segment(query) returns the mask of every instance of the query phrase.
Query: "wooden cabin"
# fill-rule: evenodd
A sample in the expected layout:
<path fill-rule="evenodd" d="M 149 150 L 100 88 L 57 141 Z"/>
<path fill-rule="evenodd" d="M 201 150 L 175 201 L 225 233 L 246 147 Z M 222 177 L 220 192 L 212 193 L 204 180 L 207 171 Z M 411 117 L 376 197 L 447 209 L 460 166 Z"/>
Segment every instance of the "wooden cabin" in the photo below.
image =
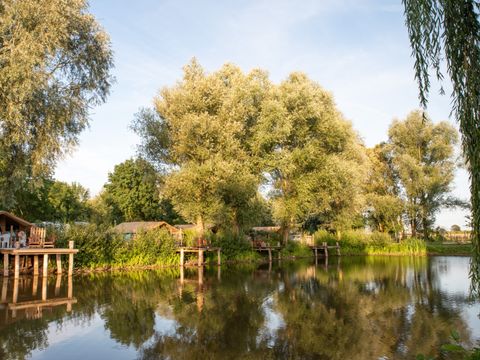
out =
<path fill-rule="evenodd" d="M 181 232 L 180 230 L 164 221 L 141 221 L 139 222 L 124 222 L 114 227 L 114 231 L 123 234 L 125 239 L 128 240 L 134 238 L 136 234 L 142 231 L 147 231 L 157 229 L 164 229 L 168 231 L 174 238 L 181 236 Z"/>
<path fill-rule="evenodd" d="M 26 233 L 28 233 L 33 224 L 6 211 L 0 211 L 0 228 L 2 233 L 13 231 L 23 231 Z"/>

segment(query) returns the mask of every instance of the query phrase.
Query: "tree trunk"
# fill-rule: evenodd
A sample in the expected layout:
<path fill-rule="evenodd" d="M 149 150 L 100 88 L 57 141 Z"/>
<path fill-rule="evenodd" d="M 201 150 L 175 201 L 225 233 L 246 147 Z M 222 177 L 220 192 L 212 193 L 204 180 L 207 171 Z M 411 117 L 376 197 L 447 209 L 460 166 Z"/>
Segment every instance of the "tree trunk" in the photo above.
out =
<path fill-rule="evenodd" d="M 287 245 L 288 239 L 290 228 L 289 224 L 285 224 L 283 227 L 282 232 L 282 242 L 285 247 L 286 243 Z"/>

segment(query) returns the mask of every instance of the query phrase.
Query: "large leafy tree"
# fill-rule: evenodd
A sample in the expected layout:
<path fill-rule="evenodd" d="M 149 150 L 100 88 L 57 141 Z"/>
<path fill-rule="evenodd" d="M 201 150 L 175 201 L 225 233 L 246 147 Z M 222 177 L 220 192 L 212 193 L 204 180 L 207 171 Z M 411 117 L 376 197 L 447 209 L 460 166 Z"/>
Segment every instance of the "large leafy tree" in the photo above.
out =
<path fill-rule="evenodd" d="M 420 111 L 413 111 L 402 121 L 394 120 L 389 129 L 389 145 L 395 169 L 402 187 L 406 205 L 407 217 L 414 237 L 418 230 L 422 230 L 424 237 L 428 238 L 429 231 L 434 222 L 436 213 L 441 207 L 458 205 L 459 201 L 449 196 L 454 175 L 456 164 L 454 157 L 454 151 L 458 138 L 457 130 L 445 121 L 437 124 L 433 124 L 426 114 Z"/>
<path fill-rule="evenodd" d="M 87 126 L 89 108 L 105 100 L 112 80 L 109 72 L 112 66 L 112 54 L 108 37 L 88 10 L 86 0 L 4 0 L 0 4 L 0 185 L 3 190 L 0 195 L 0 205 L 8 208 L 13 205 L 15 189 L 21 184 L 20 178 L 51 173 L 56 160 L 77 143 L 78 134 Z"/>
<path fill-rule="evenodd" d="M 404 206 L 403 202 L 400 196 L 398 177 L 394 168 L 393 160 L 387 143 L 382 143 L 367 151 L 369 162 L 368 170 L 365 188 L 366 210 L 367 221 L 373 229 L 382 232 L 387 232 L 395 234 L 403 229 L 403 225 L 402 218 Z"/>
<path fill-rule="evenodd" d="M 227 64 L 217 71 L 207 75 L 199 64 L 194 60 L 185 67 L 183 80 L 172 87 L 163 89 L 155 100 L 155 108 L 151 110 L 143 110 L 136 118 L 133 127 L 143 140 L 141 154 L 169 173 L 166 182 L 165 193 L 171 198 L 176 210 L 188 221 L 196 222 L 201 234 L 206 221 L 223 222 L 223 225 L 231 224 L 236 231 L 245 226 L 245 215 L 251 202 L 255 200 L 259 180 L 257 164 L 251 156 L 251 141 L 253 127 L 257 121 L 261 108 L 262 101 L 270 84 L 265 73 L 257 70 L 245 75 L 238 67 Z"/>
<path fill-rule="evenodd" d="M 169 201 L 161 198 L 160 191 L 163 184 L 163 177 L 159 175 L 153 166 L 144 159 L 130 159 L 120 164 L 116 165 L 113 172 L 109 174 L 108 181 L 105 185 L 99 200 L 103 202 L 109 209 L 109 220 L 113 220 L 118 222 L 125 221 L 162 220 L 169 222 L 174 222 L 178 221 L 178 216 L 173 210 Z"/>
<path fill-rule="evenodd" d="M 463 149 L 470 175 L 470 182 L 472 213 L 472 224 L 476 258 L 475 265 L 480 264 L 480 111 L 480 23 L 479 19 L 480 9 L 479 2 L 475 0 L 403 0 L 407 26 L 415 60 L 415 73 L 420 87 L 420 98 L 422 105 L 426 107 L 430 88 L 430 69 L 434 70 L 438 78 L 442 80 L 442 60 L 446 60 L 446 69 L 453 86 L 452 98 L 453 112 L 460 125 Z"/>
<path fill-rule="evenodd" d="M 259 120 L 255 128 L 254 147 L 257 156 L 261 161 L 273 188 L 272 197 L 275 217 L 283 225 L 285 242 L 292 226 L 310 217 L 320 215 L 329 220 L 329 226 L 338 227 L 359 210 L 358 193 L 364 173 L 364 150 L 352 128 L 335 106 L 332 96 L 304 74 L 294 73 L 278 86 L 271 89 L 269 98 L 264 102 Z"/>

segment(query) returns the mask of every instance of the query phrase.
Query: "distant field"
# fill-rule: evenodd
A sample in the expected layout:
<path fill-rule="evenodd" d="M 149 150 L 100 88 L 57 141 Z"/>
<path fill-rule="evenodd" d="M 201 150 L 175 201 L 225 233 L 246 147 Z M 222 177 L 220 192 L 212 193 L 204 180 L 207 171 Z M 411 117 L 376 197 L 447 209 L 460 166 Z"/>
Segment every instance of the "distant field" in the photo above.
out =
<path fill-rule="evenodd" d="M 457 243 L 427 243 L 427 253 L 433 255 L 470 255 L 472 251 L 472 247 L 471 243 L 465 243 L 461 244 Z"/>

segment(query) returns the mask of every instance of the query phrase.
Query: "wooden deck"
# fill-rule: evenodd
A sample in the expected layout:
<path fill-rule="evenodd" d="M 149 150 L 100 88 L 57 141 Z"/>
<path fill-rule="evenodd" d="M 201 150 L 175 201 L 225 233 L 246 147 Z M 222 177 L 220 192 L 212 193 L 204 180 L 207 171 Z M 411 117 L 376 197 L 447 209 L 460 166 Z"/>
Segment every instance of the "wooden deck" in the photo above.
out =
<path fill-rule="evenodd" d="M 258 252 L 268 252 L 269 260 L 269 262 L 272 262 L 272 257 L 273 259 L 272 253 L 275 251 L 279 252 L 278 253 L 278 259 L 281 259 L 281 255 L 280 251 L 281 251 L 283 247 L 281 246 L 253 246 L 252 249 Z"/>
<path fill-rule="evenodd" d="M 176 251 L 180 253 L 180 266 L 184 266 L 185 253 L 189 252 L 198 254 L 198 266 L 203 266 L 204 262 L 204 253 L 207 252 L 217 252 L 217 264 L 221 266 L 221 248 L 219 247 L 213 247 L 206 246 L 202 247 L 178 247 Z"/>
<path fill-rule="evenodd" d="M 73 273 L 73 257 L 79 250 L 74 248 L 73 241 L 69 241 L 69 248 L 0 248 L 0 252 L 3 256 L 3 263 L 4 267 L 3 272 L 3 276 L 8 277 L 9 275 L 9 265 L 11 255 L 14 259 L 14 278 L 19 278 L 20 270 L 21 257 L 33 257 L 33 275 L 39 275 L 39 256 L 43 256 L 43 276 L 48 276 L 48 261 L 50 255 L 55 255 L 57 267 L 57 274 L 62 274 L 61 255 L 68 255 L 68 274 L 70 277 Z"/>
<path fill-rule="evenodd" d="M 317 258 L 320 252 L 324 255 L 322 256 L 328 257 L 329 255 L 329 249 L 335 249 L 336 251 L 336 255 L 339 256 L 341 255 L 340 250 L 340 246 L 338 242 L 336 242 L 336 245 L 330 246 L 329 247 L 325 241 L 322 245 L 311 245 L 309 246 L 310 248 L 314 253 L 315 258 Z"/>

